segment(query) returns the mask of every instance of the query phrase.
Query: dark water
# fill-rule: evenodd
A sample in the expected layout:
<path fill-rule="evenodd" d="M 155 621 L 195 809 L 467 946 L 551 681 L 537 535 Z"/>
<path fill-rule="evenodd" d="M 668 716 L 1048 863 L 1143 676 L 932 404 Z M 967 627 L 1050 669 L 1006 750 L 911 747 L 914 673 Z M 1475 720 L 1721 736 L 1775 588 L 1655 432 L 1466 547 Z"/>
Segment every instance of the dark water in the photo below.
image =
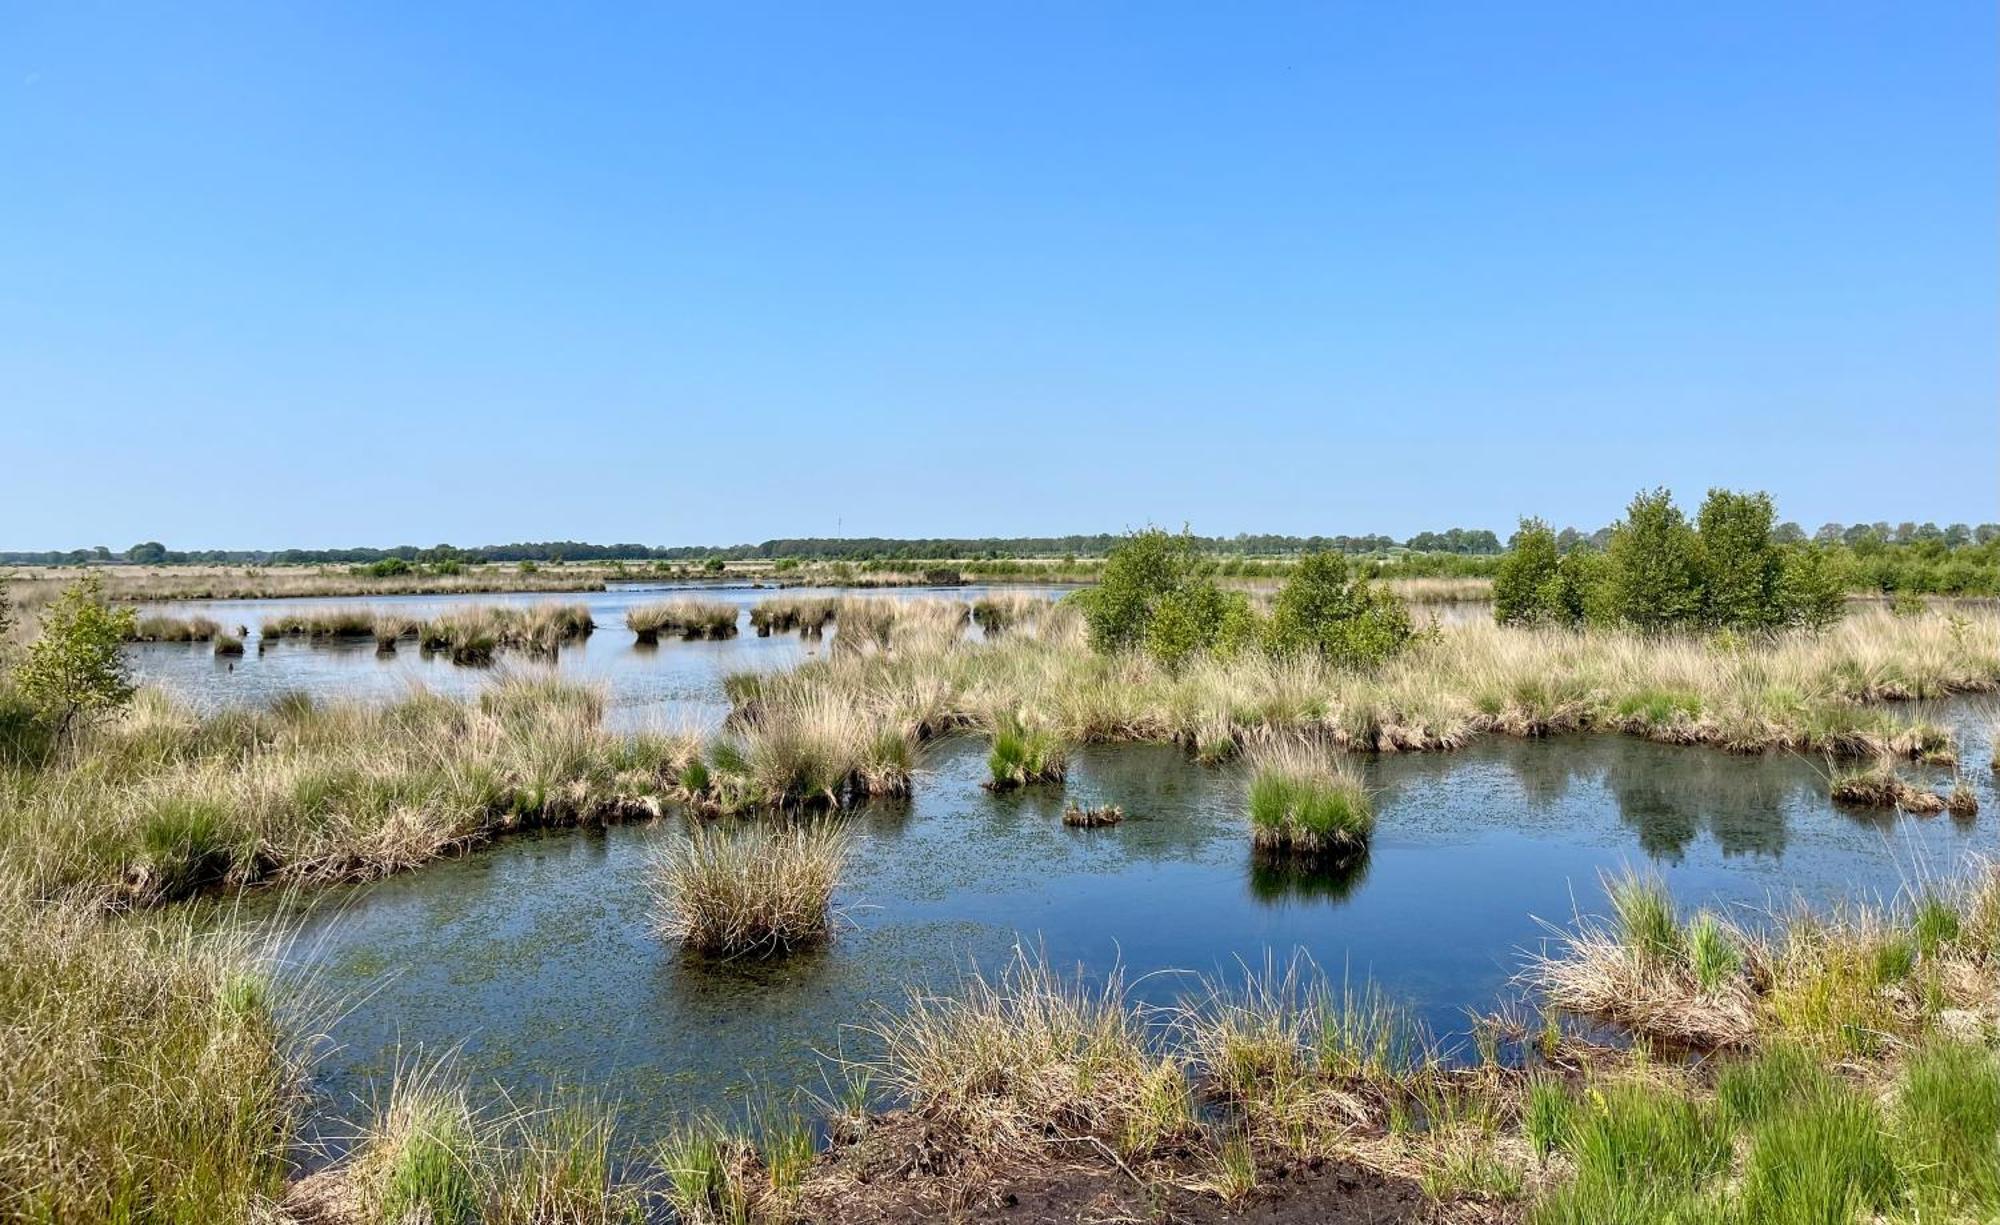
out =
<path fill-rule="evenodd" d="M 862 595 L 900 599 L 941 598 L 972 601 L 997 589 L 985 586 L 848 590 L 622 584 L 605 592 L 341 597 L 171 602 L 141 609 L 176 616 L 209 616 L 229 627 L 245 626 L 250 632 L 245 656 L 217 658 L 209 644 L 140 644 L 129 649 L 139 678 L 204 706 L 264 704 L 286 690 L 304 690 L 324 698 L 394 699 L 418 684 L 443 694 L 468 695 L 492 680 L 494 668 L 536 666 L 524 656 L 504 654 L 493 668 L 457 666 L 442 655 L 427 656 L 406 640 L 395 654 L 378 656 L 372 641 L 314 646 L 299 638 L 277 640 L 261 650 L 257 631 L 267 617 L 310 609 L 365 607 L 425 618 L 452 608 L 484 604 L 586 603 L 598 632 L 561 650 L 556 667 L 565 675 L 606 686 L 608 724 L 627 730 L 647 722 L 715 724 L 729 711 L 720 678 L 733 671 L 783 669 L 826 649 L 825 642 L 803 642 L 796 634 L 758 638 L 748 629 L 747 608 L 772 596 Z M 624 624 L 626 612 L 640 604 L 689 597 L 738 603 L 746 612 L 739 637 L 718 642 L 670 640 L 642 648 Z M 1071 588 L 1008 586 L 1001 591 L 1056 597 Z"/>
<path fill-rule="evenodd" d="M 681 1110 L 734 1107 L 756 1088 L 821 1087 L 819 1055 L 858 1040 L 847 1027 L 900 1000 L 909 983 L 947 984 L 968 965 L 999 966 L 1018 940 L 1043 946 L 1054 961 L 1099 975 L 1121 964 L 1141 997 L 1166 1001 L 1191 981 L 1168 970 L 1216 973 L 1304 948 L 1333 975 L 1373 979 L 1416 1006 L 1440 1034 L 1464 1032 L 1466 1008 L 1492 1008 L 1549 921 L 1600 908 L 1599 873 L 1632 864 L 1660 871 L 1683 903 L 1750 907 L 1891 893 L 1917 873 L 1951 871 L 1969 850 L 1990 848 L 1995 797 L 1986 762 L 1986 719 L 1969 706 L 1948 707 L 1987 815 L 1975 820 L 1856 814 L 1830 806 L 1816 763 L 1790 757 L 1744 758 L 1605 735 L 1536 742 L 1490 739 L 1456 755 L 1387 757 L 1367 763 L 1380 821 L 1368 862 L 1352 874 L 1288 877 L 1259 871 L 1249 852 L 1238 771 L 1196 767 L 1171 747 L 1092 747 L 1073 759 L 1068 796 L 1124 806 L 1125 824 L 1086 832 L 1061 826 L 1062 791 L 993 796 L 980 789 L 984 745 L 963 740 L 932 749 L 914 801 L 853 814 L 859 841 L 840 900 L 851 921 L 826 950 L 773 965 L 715 966 L 683 957 L 649 931 L 648 858 L 681 832 L 679 822 L 514 839 L 464 859 L 322 898 L 295 945 L 325 989 L 350 1001 L 319 1074 L 333 1118 L 379 1091 L 400 1058 L 452 1048 L 475 1083 L 522 1093 L 553 1084 L 586 1085 L 616 1095 L 635 1141 L 651 1139 Z"/>

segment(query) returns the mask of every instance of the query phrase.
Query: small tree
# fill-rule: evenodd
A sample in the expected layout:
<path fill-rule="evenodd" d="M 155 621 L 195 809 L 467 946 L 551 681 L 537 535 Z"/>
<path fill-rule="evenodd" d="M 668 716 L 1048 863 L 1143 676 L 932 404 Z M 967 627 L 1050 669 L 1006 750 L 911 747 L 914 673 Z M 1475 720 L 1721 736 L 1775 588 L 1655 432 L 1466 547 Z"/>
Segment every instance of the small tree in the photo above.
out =
<path fill-rule="evenodd" d="M 1189 588 L 1207 585 L 1192 536 L 1185 529 L 1176 535 L 1155 527 L 1129 535 L 1109 552 L 1099 585 L 1078 592 L 1075 598 L 1089 626 L 1092 646 L 1105 653 L 1145 645 L 1157 610 L 1162 602 L 1173 596 L 1181 606 L 1172 615 L 1183 620 L 1194 598 L 1183 594 Z"/>
<path fill-rule="evenodd" d="M 1816 544 L 1798 546 L 1785 550 L 1780 561 L 1779 599 L 1783 623 L 1816 631 L 1832 625 L 1844 615 L 1846 584 L 1828 549 Z"/>
<path fill-rule="evenodd" d="M 1746 494 L 1711 488 L 1699 512 L 1698 519 L 1706 619 L 1718 628 L 1757 630 L 1773 628 L 1785 619 L 1780 597 L 1781 555 L 1773 540 L 1774 505 L 1767 493 Z"/>
<path fill-rule="evenodd" d="M 1666 488 L 1634 496 L 1624 521 L 1614 527 L 1607 552 L 1611 600 L 1617 619 L 1643 631 L 1682 629 L 1700 622 L 1704 610 L 1701 541 Z"/>
<path fill-rule="evenodd" d="M 1361 666 L 1377 663 L 1399 652 L 1414 634 L 1408 611 L 1393 593 L 1349 572 L 1345 559 L 1338 553 L 1318 552 L 1305 555 L 1274 601 L 1271 634 L 1272 645 L 1283 650 L 1309 650 L 1338 663 Z"/>
<path fill-rule="evenodd" d="M 40 632 L 16 672 L 17 685 L 60 739 L 123 706 L 135 691 L 121 647 L 134 631 L 135 615 L 132 609 L 112 609 L 104 602 L 101 578 L 92 574 L 67 589 L 43 612 Z"/>
<path fill-rule="evenodd" d="M 1493 592 L 1495 621 L 1501 624 L 1528 624 L 1564 619 L 1560 601 L 1559 556 L 1556 537 L 1544 521 L 1537 518 L 1524 518 L 1495 574 Z"/>

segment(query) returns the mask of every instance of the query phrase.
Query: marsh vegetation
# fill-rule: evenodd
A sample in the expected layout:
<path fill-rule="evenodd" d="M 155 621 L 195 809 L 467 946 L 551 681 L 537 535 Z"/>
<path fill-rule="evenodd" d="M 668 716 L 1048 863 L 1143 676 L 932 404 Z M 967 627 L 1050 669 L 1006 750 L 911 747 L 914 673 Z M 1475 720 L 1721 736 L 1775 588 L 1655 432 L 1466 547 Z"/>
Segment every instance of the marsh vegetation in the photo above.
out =
<path fill-rule="evenodd" d="M 138 619 L 86 585 L 40 607 L 0 680 L 0 1026 L 18 1037 L 0 1117 L 0 1214 L 50 1220 L 598 1221 L 672 1211 L 689 1220 L 843 1220 L 865 1204 L 919 1216 L 979 1210 L 1013 1178 L 1082 1179 L 1120 1212 L 1150 1204 L 1196 1220 L 1264 1196 L 1325 1194 L 1311 1172 L 1338 1161 L 1347 1189 L 1449 1218 L 1535 1221 L 1981 1219 L 1999 1212 L 2000 1078 L 1991 1049 L 2000 958 L 2000 878 L 1988 864 L 1915 879 L 1899 897 L 1755 912 L 1683 902 L 1644 872 L 1607 878 L 1602 913 L 1556 924 L 1522 969 L 1523 1010 L 1482 1017 L 1456 1048 L 1383 990 L 1296 958 L 1134 991 L 1113 967 L 1073 971 L 1032 948 L 953 985 L 913 984 L 901 1005 L 853 1018 L 818 1122 L 787 1106 L 702 1116 L 631 1147 L 608 1103 L 557 1094 L 499 1108 L 448 1064 L 405 1065 L 328 1169 L 301 1180 L 288 1158 L 305 1119 L 314 1008 L 261 946 L 188 899 L 263 882 L 324 885 L 411 870 L 513 831 L 648 820 L 652 932 L 696 975 L 770 962 L 805 984 L 851 940 L 828 938 L 854 896 L 859 822 L 882 821 L 869 853 L 889 853 L 899 832 L 883 801 L 936 785 L 927 745 L 961 737 L 956 781 L 979 800 L 986 835 L 1031 838 L 1061 822 L 1102 833 L 1050 835 L 1083 855 L 1146 858 L 1160 879 L 1197 880 L 1073 762 L 1115 741 L 1180 745 L 1151 751 L 1231 790 L 1223 817 L 1253 898 L 1303 910 L 1341 906 L 1403 848 L 1370 844 L 1386 808 L 1358 751 L 1458 750 L 1483 737 L 1610 733 L 1699 750 L 1793 750 L 1825 763 L 1812 798 L 1961 818 L 1909 826 L 1974 829 L 1983 780 L 1953 772 L 1971 752 L 1928 700 L 2000 686 L 2000 616 L 1946 605 L 1832 612 L 1838 594 L 1753 497 L 1714 497 L 1692 521 L 1648 494 L 1591 562 L 1557 545 L 1551 572 L 1528 525 L 1503 570 L 1497 622 L 1444 627 L 1337 553 L 1297 558 L 1271 590 L 1238 587 L 1183 536 L 1141 532 L 1103 563 L 1101 584 L 1057 603 L 1029 596 L 773 598 L 749 614 L 760 635 L 834 632 L 829 648 L 790 670 L 732 676 L 720 728 L 610 732 L 603 691 L 535 672 L 501 676 L 468 701 L 421 692 L 375 704 L 293 695 L 255 708 L 197 707 L 133 685 L 125 642 L 241 642 L 218 618 Z M 330 608 L 267 625 L 266 636 L 420 646 L 472 662 L 509 648 L 545 656 L 591 632 L 589 608 L 548 604 L 426 613 Z M 741 605 L 686 600 L 630 610 L 635 636 L 734 633 Z"/>

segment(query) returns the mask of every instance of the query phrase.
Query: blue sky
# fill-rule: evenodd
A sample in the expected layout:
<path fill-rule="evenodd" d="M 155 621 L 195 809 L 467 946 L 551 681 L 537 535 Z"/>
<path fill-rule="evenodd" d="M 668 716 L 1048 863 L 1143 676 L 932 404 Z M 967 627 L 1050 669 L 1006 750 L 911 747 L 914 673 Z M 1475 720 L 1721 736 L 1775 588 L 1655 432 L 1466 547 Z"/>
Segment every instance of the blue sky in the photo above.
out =
<path fill-rule="evenodd" d="M 314 546 L 571 538 L 693 544 L 794 535 L 1040 534 L 1189 521 L 1198 531 L 1409 532 L 1458 524 L 1505 529 L 1523 511 L 1589 527 L 1610 520 L 1640 486 L 1768 488 L 1796 520 L 2000 519 L 2000 315 L 1994 5 L 1954 1 L 1921 5 L 843 4 L 581 6 L 480 4 L 7 5 L 0 20 L 0 548 Z"/>

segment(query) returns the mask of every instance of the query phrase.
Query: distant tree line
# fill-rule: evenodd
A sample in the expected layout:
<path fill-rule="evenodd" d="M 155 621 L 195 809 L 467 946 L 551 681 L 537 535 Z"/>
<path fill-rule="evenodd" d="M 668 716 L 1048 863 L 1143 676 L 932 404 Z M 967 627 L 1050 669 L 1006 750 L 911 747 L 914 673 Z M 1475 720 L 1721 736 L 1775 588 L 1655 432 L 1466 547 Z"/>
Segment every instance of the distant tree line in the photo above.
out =
<path fill-rule="evenodd" d="M 0 552 L 0 563 L 20 565 L 141 564 L 205 564 L 250 565 L 330 564 L 363 565 L 394 560 L 416 565 L 534 562 L 765 560 L 864 560 L 993 559 L 1060 556 L 1105 557 L 1127 537 L 1104 533 L 1051 537 L 973 538 L 788 538 L 728 546 L 649 546 L 631 543 L 600 545 L 573 540 L 464 547 L 449 545 L 303 550 L 170 550 L 157 541 L 143 542 L 117 553 L 104 546 L 66 551 Z M 1224 537 L 1188 537 L 1198 552 L 1222 556 L 1294 556 L 1328 551 L 1355 555 L 1403 550 L 1498 557 L 1504 547 L 1493 531 L 1452 528 L 1442 532 L 1422 532 L 1401 543 L 1387 535 L 1301 536 L 1246 534 Z"/>

